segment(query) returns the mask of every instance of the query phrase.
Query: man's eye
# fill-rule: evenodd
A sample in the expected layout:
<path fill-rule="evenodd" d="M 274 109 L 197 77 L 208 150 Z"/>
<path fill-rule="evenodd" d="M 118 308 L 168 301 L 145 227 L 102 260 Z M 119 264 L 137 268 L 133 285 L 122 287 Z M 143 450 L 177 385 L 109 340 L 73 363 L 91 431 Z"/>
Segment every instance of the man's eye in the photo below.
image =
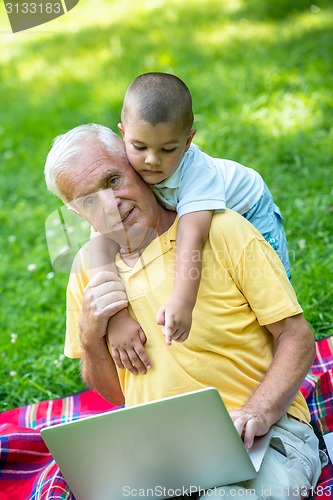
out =
<path fill-rule="evenodd" d="M 83 207 L 86 208 L 90 208 L 95 205 L 95 201 L 96 201 L 94 197 L 88 197 L 83 200 Z"/>
<path fill-rule="evenodd" d="M 120 178 L 113 176 L 115 177 L 110 177 L 108 180 L 108 186 L 112 187 L 111 188 L 116 186 L 119 179 Z"/>

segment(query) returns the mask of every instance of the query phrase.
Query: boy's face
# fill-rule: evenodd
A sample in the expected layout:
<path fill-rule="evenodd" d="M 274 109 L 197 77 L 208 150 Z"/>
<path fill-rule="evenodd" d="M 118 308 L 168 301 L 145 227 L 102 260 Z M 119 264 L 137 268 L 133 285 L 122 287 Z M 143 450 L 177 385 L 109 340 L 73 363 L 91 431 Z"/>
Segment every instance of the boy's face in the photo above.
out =
<path fill-rule="evenodd" d="M 158 124 L 154 126 L 144 121 L 136 120 L 130 120 L 124 124 L 119 124 L 118 127 L 124 139 L 126 151 L 129 161 L 146 183 L 153 185 L 161 182 L 172 175 L 179 165 L 184 154 L 188 149 L 195 134 L 196 130 L 193 129 L 189 132 L 185 132 L 180 124 L 167 122 Z"/>

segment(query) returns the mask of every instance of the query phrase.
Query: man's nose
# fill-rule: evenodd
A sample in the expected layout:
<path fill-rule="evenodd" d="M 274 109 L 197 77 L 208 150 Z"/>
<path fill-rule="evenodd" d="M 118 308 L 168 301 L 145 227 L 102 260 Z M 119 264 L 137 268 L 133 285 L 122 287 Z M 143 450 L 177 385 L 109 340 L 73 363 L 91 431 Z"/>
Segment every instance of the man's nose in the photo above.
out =
<path fill-rule="evenodd" d="M 104 213 L 107 214 L 118 213 L 118 209 L 119 201 L 114 194 L 112 190 L 104 190 L 106 191 L 101 191 L 99 194 Z"/>
<path fill-rule="evenodd" d="M 156 153 L 152 152 L 148 152 L 147 157 L 146 155 L 145 163 L 153 166 L 157 166 L 161 165 L 161 161 L 159 157 Z"/>

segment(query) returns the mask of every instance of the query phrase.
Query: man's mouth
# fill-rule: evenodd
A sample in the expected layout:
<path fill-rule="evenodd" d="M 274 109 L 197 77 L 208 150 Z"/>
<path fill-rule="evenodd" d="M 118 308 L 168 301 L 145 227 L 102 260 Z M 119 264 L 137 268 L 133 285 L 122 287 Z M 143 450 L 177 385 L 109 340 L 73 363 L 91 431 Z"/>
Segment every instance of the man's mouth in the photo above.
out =
<path fill-rule="evenodd" d="M 126 222 L 128 218 L 129 218 L 132 213 L 134 209 L 135 208 L 133 208 L 129 210 L 121 220 L 122 223 Z"/>
<path fill-rule="evenodd" d="M 129 219 L 134 209 L 135 208 L 132 208 L 126 212 L 125 213 L 120 220 L 118 220 L 112 224 L 110 228 L 109 229 L 110 232 L 121 229 L 123 228 L 123 224 L 125 224 Z"/>

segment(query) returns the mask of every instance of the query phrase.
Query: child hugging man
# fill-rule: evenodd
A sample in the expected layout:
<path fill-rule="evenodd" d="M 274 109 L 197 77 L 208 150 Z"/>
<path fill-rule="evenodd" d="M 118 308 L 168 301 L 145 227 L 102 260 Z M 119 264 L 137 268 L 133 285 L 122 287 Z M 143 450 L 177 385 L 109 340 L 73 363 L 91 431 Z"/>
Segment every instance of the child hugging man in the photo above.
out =
<path fill-rule="evenodd" d="M 254 225 L 277 252 L 290 278 L 290 269 L 285 232 L 279 208 L 274 204 L 272 196 L 260 175 L 255 171 L 233 161 L 213 158 L 202 152 L 192 141 L 196 131 L 193 127 L 192 97 L 189 90 L 183 81 L 171 74 L 153 72 L 141 75 L 131 83 L 125 95 L 120 122 L 118 126 L 124 141 L 128 160 L 145 182 L 149 184 L 160 202 L 165 208 L 177 211 L 179 219 L 176 244 L 175 275 L 173 294 L 168 303 L 164 304 L 157 313 L 157 323 L 161 325 L 168 345 L 173 341 L 184 342 L 190 334 L 193 311 L 200 282 L 201 260 L 201 251 L 207 239 L 213 212 L 230 208 L 241 214 Z M 146 338 L 137 322 L 129 317 L 128 309 L 124 309 L 109 320 L 108 339 L 112 355 L 119 369 L 127 368 L 133 373 L 138 373 L 134 363 L 139 356 L 146 370 L 152 366 L 143 348 L 139 352 L 133 348 L 133 338 L 140 339 L 141 344 L 145 344 Z M 96 268 L 102 262 L 109 262 L 114 271 L 115 249 L 105 237 L 99 237 L 92 263 Z"/>

